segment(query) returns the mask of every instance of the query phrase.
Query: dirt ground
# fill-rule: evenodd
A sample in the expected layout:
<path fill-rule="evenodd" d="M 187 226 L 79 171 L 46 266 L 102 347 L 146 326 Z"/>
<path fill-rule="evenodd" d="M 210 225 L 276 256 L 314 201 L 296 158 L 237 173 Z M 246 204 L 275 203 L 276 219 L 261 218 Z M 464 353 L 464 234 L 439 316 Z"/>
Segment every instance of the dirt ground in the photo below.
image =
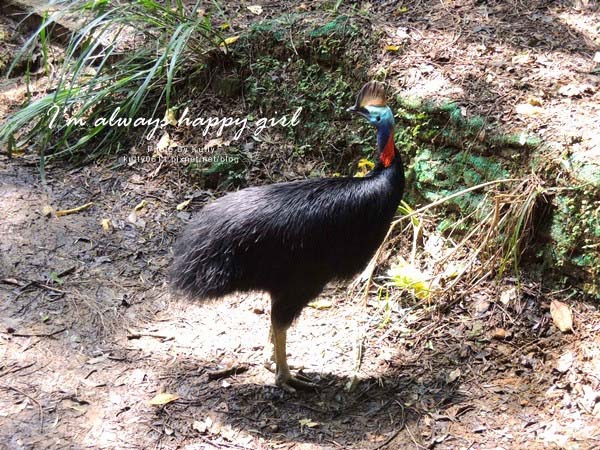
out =
<path fill-rule="evenodd" d="M 53 167 L 43 185 L 31 154 L 9 159 L 0 153 L 0 449 L 120 448 L 251 449 L 600 449 L 600 314 L 597 304 L 583 301 L 573 290 L 551 292 L 533 281 L 523 281 L 519 290 L 511 277 L 464 293 L 443 316 L 402 297 L 385 304 L 372 295 L 366 304 L 343 285 L 330 286 L 320 297 L 320 306 L 307 308 L 289 333 L 290 359 L 319 384 L 319 390 L 291 396 L 272 385 L 273 375 L 263 367 L 263 346 L 267 338 L 269 299 L 260 293 L 235 296 L 213 302 L 190 302 L 169 295 L 166 283 L 171 244 L 191 213 L 175 209 L 195 188 L 182 172 L 151 164 L 120 165 L 114 160 L 77 168 Z M 504 127 L 535 132 L 556 145 L 574 145 L 593 156 L 598 148 L 598 75 L 592 75 L 594 51 L 598 51 L 598 12 L 580 5 L 550 2 L 456 2 L 406 2 L 407 10 L 387 1 L 382 26 L 388 34 L 377 63 L 390 69 L 390 81 L 403 91 L 426 95 L 432 81 L 440 80 L 437 94 L 460 99 L 468 110 L 483 113 Z M 561 333 L 552 322 L 549 310 L 551 300 L 561 300 L 573 308 L 575 333 Z M 1 84 L 3 116 L 25 95 L 18 79 Z M 58 217 L 48 213 L 90 203 L 94 204 L 79 213 Z M 188 209 L 195 212 L 214 194 L 200 191 Z M 177 399 L 161 406 L 149 403 L 158 393 L 175 394 Z M 383 51 L 384 45 L 401 44 L 407 38 L 407 52 Z M 521 103 L 540 108 L 533 113 L 518 114 L 514 107 Z M 276 7 L 265 3 L 266 14 L 276 14 Z M 110 219 L 109 230 L 102 229 L 102 219 Z"/>

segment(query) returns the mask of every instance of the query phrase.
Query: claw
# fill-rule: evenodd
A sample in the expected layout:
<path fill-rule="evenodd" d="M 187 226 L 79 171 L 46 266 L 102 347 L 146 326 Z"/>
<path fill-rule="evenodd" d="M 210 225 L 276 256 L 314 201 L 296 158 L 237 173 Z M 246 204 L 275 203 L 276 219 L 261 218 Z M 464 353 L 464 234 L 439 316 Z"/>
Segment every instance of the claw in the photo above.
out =
<path fill-rule="evenodd" d="M 277 377 L 276 381 L 276 385 L 291 394 L 296 394 L 298 390 L 313 390 L 313 391 L 317 389 L 317 385 L 309 381 L 305 378 L 304 380 L 293 376 L 287 377 L 289 378 Z"/>

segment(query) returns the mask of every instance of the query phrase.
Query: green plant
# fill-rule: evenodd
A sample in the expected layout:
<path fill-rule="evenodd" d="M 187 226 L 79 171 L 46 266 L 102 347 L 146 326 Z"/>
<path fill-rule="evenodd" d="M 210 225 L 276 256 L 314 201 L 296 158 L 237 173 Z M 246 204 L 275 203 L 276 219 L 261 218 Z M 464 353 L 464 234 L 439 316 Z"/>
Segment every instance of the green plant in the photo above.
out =
<path fill-rule="evenodd" d="M 50 93 L 29 103 L 7 120 L 0 130 L 0 143 L 8 143 L 9 149 L 31 145 L 39 149 L 42 174 L 46 155 L 54 157 L 76 157 L 91 160 L 109 152 L 119 152 L 122 148 L 122 139 L 132 127 L 154 126 L 159 119 L 140 121 L 141 114 L 154 118 L 163 108 L 167 110 L 174 102 L 176 87 L 202 69 L 208 52 L 219 47 L 224 41 L 212 27 L 209 18 L 199 14 L 199 2 L 189 10 L 181 0 L 162 2 L 151 0 L 138 0 L 133 2 L 81 1 L 63 1 L 60 10 L 47 16 L 38 29 L 24 45 L 9 69 L 9 73 L 18 61 L 29 56 L 38 43 L 47 49 L 48 35 L 53 25 L 65 15 L 75 15 L 85 18 L 77 32 L 72 33 L 61 68 L 51 78 Z M 106 121 L 115 113 L 122 119 L 121 126 L 112 126 Z M 47 51 L 43 52 L 44 61 L 47 61 Z"/>

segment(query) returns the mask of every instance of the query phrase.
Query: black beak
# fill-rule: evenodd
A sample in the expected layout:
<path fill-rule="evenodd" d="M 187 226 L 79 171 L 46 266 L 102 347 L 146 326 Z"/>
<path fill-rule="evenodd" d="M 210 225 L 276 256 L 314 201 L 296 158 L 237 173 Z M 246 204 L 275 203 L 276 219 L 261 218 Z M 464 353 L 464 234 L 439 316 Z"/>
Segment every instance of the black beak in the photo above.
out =
<path fill-rule="evenodd" d="M 367 109 L 363 107 L 355 105 L 354 105 L 350 107 L 345 111 L 355 113 L 365 117 L 367 117 L 369 113 Z"/>

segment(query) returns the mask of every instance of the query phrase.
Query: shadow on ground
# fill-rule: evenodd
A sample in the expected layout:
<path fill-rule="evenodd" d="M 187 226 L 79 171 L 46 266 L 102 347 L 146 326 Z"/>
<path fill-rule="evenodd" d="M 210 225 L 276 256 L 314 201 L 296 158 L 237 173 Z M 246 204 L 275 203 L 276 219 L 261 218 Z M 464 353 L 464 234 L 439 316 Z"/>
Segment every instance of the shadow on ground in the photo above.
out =
<path fill-rule="evenodd" d="M 443 415 L 443 411 L 468 399 L 468 395 L 459 389 L 460 383 L 447 381 L 444 367 L 420 377 L 411 376 L 409 368 L 396 368 L 376 376 L 359 379 L 350 393 L 345 387 L 352 381 L 350 377 L 331 374 L 302 373 L 318 383 L 318 390 L 291 395 L 269 384 L 246 383 L 243 375 L 209 382 L 204 375 L 199 378 L 187 375 L 169 381 L 183 398 L 156 411 L 155 422 L 167 429 L 173 430 L 173 440 L 198 437 L 199 433 L 210 437 L 213 445 L 240 441 L 239 433 L 263 443 L 311 443 L 326 446 L 332 445 L 350 448 L 375 448 L 389 440 L 406 427 L 414 427 L 424 416 L 433 412 Z M 200 369 L 200 373 L 212 373 L 215 364 Z M 168 378 L 170 370 L 163 375 Z"/>

